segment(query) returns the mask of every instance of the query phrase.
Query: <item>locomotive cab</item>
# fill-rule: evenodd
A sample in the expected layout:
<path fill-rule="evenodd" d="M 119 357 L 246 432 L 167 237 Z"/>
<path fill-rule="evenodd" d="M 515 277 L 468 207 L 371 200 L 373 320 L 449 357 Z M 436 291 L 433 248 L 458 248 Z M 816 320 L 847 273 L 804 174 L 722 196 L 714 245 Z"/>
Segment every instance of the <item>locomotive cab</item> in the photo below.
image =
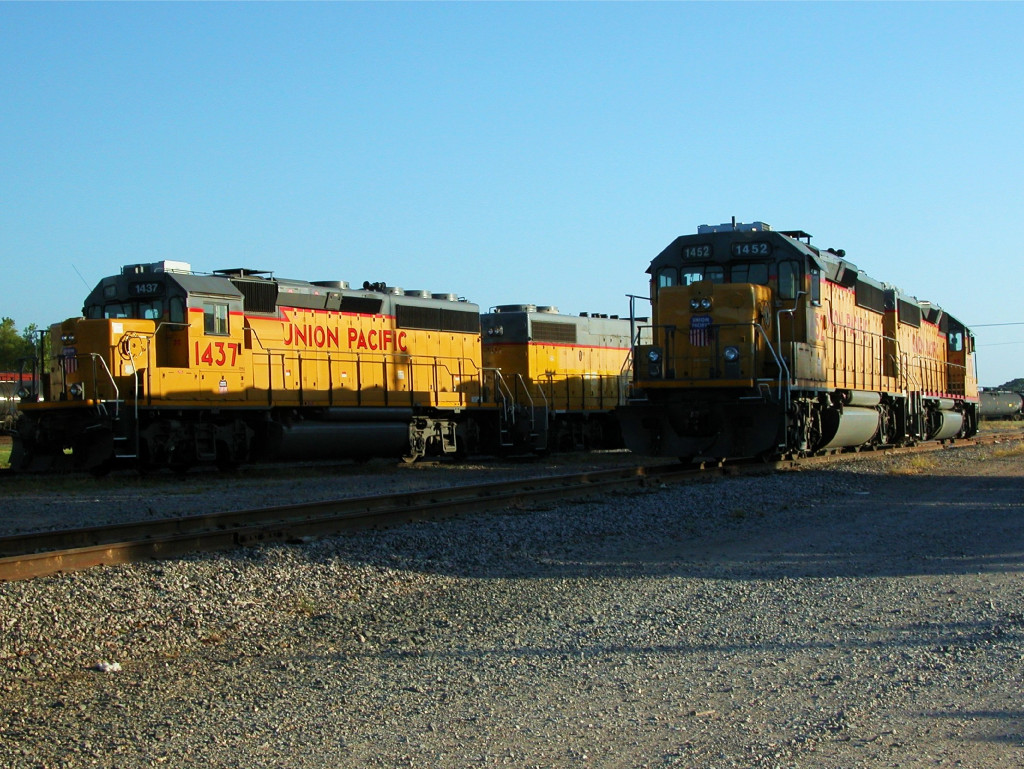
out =
<path fill-rule="evenodd" d="M 148 416 L 154 401 L 190 409 L 198 403 L 237 401 L 245 398 L 244 368 L 239 358 L 242 336 L 242 295 L 225 280 L 192 275 L 184 262 L 126 265 L 118 275 L 104 278 L 86 299 L 82 317 L 69 319 L 51 328 L 48 391 L 24 408 L 11 466 L 42 469 L 53 466 L 102 472 L 118 458 L 147 463 L 154 461 L 184 466 L 204 452 L 214 457 L 243 452 L 248 435 L 223 436 L 213 424 L 202 440 L 178 423 Z"/>
<path fill-rule="evenodd" d="M 244 399 L 246 384 L 239 357 L 243 336 L 243 296 L 230 282 L 217 277 L 193 275 L 187 262 L 160 262 L 125 266 L 120 275 L 107 278 L 88 296 L 84 309 L 85 319 L 77 322 L 83 333 L 94 321 L 104 327 L 110 338 L 111 370 L 114 377 L 132 377 L 131 388 L 118 387 L 116 395 L 105 390 L 101 381 L 95 385 L 98 396 L 110 399 L 130 395 L 145 403 L 173 394 L 174 399 L 187 402 L 210 399 L 225 401 Z M 85 350 L 103 349 L 94 345 L 85 345 Z"/>

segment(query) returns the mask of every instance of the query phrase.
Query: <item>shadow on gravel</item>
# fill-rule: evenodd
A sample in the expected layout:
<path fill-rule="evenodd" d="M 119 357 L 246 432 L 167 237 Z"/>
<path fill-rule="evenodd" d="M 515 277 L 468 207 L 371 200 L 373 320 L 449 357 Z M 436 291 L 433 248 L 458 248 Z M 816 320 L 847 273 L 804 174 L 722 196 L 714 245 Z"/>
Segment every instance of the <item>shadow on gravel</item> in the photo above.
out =
<path fill-rule="evenodd" d="M 371 535 L 372 542 L 339 543 L 337 556 L 394 568 L 472 578 L 619 578 L 661 576 L 735 580 L 798 578 L 863 578 L 924 575 L 1024 573 L 1024 477 L 878 476 L 826 472 L 817 475 L 814 496 L 801 496 L 798 491 L 808 485 L 795 484 L 793 496 L 752 497 L 748 486 L 741 504 L 729 498 L 729 487 L 686 487 L 609 496 L 602 504 L 586 500 L 410 526 Z"/>
<path fill-rule="evenodd" d="M 1002 726 L 1017 725 L 1018 731 L 999 735 L 977 734 L 970 738 L 979 742 L 989 742 L 1003 744 L 1010 744 L 1020 747 L 1024 747 L 1024 711 L 987 710 L 971 711 L 961 711 L 943 711 L 929 712 L 924 714 L 927 718 L 958 720 L 979 720 L 1005 722 Z"/>
<path fill-rule="evenodd" d="M 696 577 L 729 578 L 733 569 L 740 578 L 876 577 L 1024 572 L 1024 477 L 953 478 L 929 476 L 899 477 L 871 477 L 859 490 L 840 492 L 827 499 L 805 501 L 798 498 L 780 506 L 769 501 L 762 510 L 731 518 L 726 510 L 712 526 L 689 539 L 674 537 L 674 546 L 664 542 L 648 550 L 648 559 L 638 547 L 631 549 L 641 556 L 636 565 L 642 571 L 662 571 Z"/>
<path fill-rule="evenodd" d="M 998 641 L 1005 646 L 1018 646 L 1024 638 L 1021 633 L 1007 633 L 996 623 L 985 621 L 927 625 L 920 624 L 862 627 L 859 632 L 871 637 L 847 637 L 839 641 L 819 639 L 813 627 L 804 633 L 787 632 L 787 636 L 802 635 L 784 640 L 747 635 L 719 640 L 711 638 L 698 642 L 626 644 L 609 637 L 599 625 L 569 619 L 552 623 L 552 632 L 573 635 L 571 642 L 547 644 L 503 644 L 487 637 L 475 644 L 464 639 L 458 646 L 451 646 L 452 626 L 445 624 L 438 630 L 422 626 L 415 640 L 393 637 L 369 647 L 345 650 L 339 658 L 389 659 L 461 659 L 479 662 L 501 658 L 516 662 L 534 659 L 578 660 L 672 656 L 722 659 L 752 652 L 764 655 L 804 653 L 839 650 L 843 653 L 863 651 L 886 655 L 900 655 L 899 659 L 881 668 L 881 675 L 892 677 L 904 674 L 922 677 L 926 675 L 956 675 L 944 672 L 952 665 L 965 665 L 968 657 L 985 654 L 990 645 Z M 989 718 L 1022 719 L 1024 714 L 1002 711 L 950 711 L 933 714 L 951 718 Z M 839 686 L 843 681 L 823 672 L 814 682 L 826 687 Z M 380 625 L 384 637 L 395 626 Z M 649 629 L 655 634 L 666 631 L 661 627 Z M 922 664 L 924 660 L 931 660 L 931 666 Z"/>

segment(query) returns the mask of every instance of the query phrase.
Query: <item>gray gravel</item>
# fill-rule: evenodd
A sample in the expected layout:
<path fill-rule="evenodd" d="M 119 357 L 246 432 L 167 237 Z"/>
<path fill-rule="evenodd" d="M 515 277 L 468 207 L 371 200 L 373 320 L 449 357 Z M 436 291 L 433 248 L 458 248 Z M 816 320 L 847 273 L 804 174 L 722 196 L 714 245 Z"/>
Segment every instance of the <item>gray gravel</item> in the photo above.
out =
<path fill-rule="evenodd" d="M 234 474 L 224 475 L 211 470 L 198 470 L 179 476 L 165 472 L 143 477 L 132 471 L 117 472 L 99 480 L 83 474 L 68 476 L 22 476 L 7 480 L 2 489 L 5 504 L 0 507 L 0 536 L 30 532 L 103 525 L 112 523 L 210 513 L 214 511 L 250 509 L 287 503 L 300 503 L 449 486 L 516 480 L 525 474 L 548 475 L 625 465 L 635 461 L 626 451 L 607 451 L 588 454 L 566 454 L 547 461 L 525 459 L 466 463 L 419 462 L 409 465 L 400 461 L 379 459 L 361 463 L 321 463 L 248 466 Z"/>
<path fill-rule="evenodd" d="M 1023 455 L 973 447 L 899 459 L 881 457 L 797 473 L 692 484 L 353 535 L 316 542 L 98 570 L 0 587 L 0 766 L 350 766 L 729 767 L 1024 766 L 1024 600 Z"/>

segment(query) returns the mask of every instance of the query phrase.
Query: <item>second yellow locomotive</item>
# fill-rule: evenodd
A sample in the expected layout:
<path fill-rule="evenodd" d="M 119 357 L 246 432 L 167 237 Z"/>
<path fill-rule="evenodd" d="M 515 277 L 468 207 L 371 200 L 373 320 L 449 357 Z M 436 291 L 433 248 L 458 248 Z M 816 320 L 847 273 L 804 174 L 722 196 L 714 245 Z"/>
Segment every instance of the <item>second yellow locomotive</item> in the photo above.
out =
<path fill-rule="evenodd" d="M 803 231 L 774 231 L 765 223 L 702 226 L 696 234 L 676 238 L 650 264 L 653 343 L 636 347 L 633 398 L 618 413 L 627 445 L 638 453 L 702 459 L 763 455 L 804 454 L 857 446 L 905 444 L 923 440 L 943 440 L 975 434 L 979 415 L 973 336 L 960 321 L 934 304 L 917 300 L 875 280 L 846 259 L 843 251 L 817 249 Z"/>

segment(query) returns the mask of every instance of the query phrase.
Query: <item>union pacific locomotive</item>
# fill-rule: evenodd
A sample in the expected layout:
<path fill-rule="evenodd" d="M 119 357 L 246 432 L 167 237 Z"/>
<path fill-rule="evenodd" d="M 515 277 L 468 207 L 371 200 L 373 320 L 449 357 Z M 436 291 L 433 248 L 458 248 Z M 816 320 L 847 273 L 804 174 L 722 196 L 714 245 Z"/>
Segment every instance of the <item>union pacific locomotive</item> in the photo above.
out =
<path fill-rule="evenodd" d="M 920 301 L 868 276 L 838 250 L 816 248 L 804 231 L 776 231 L 764 223 L 701 226 L 696 234 L 678 237 L 651 262 L 652 344 L 636 346 L 633 371 L 634 393 L 618 413 L 626 445 L 637 453 L 695 459 L 812 454 L 853 447 L 899 445 L 969 436 L 977 431 L 979 401 L 972 334 L 961 322 L 933 303 Z"/>
<path fill-rule="evenodd" d="M 272 274 L 240 268 L 196 275 L 185 262 L 126 265 L 119 275 L 104 278 L 86 299 L 81 318 L 68 319 L 50 329 L 51 360 L 39 362 L 41 377 L 25 380 L 11 460 L 12 469 L 80 469 L 100 473 L 121 464 L 182 470 L 201 462 L 227 467 L 262 458 L 403 456 L 407 459 L 471 452 L 530 451 L 622 444 L 611 412 L 625 399 L 631 322 L 611 316 L 565 316 L 552 307 L 506 306 L 481 315 L 478 306 L 451 294 L 435 294 L 367 283 L 355 290 L 343 282 L 308 282 L 275 278 Z"/>

